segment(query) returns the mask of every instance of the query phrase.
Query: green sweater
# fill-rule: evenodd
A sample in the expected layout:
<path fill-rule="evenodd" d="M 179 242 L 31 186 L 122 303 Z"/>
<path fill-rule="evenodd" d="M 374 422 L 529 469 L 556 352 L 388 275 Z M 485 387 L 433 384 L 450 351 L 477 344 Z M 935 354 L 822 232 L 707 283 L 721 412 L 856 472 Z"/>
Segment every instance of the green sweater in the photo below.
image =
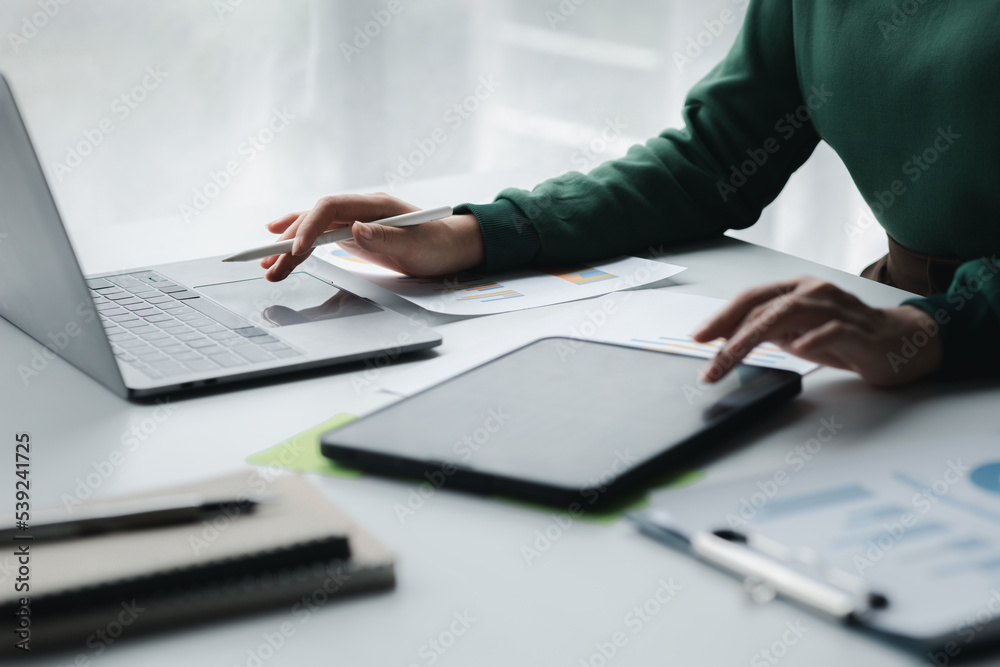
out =
<path fill-rule="evenodd" d="M 751 0 L 741 32 L 730 54 L 689 92 L 683 111 L 686 128 L 669 130 L 588 173 L 571 172 L 526 191 L 508 188 L 491 204 L 459 207 L 476 215 L 484 236 L 488 271 L 526 263 L 551 264 L 587 261 L 646 249 L 663 243 L 707 237 L 752 225 L 821 140 L 834 147 L 887 234 L 914 251 L 964 260 L 948 293 L 905 302 L 924 309 L 939 321 L 946 377 L 1000 376 L 1000 288 L 994 254 L 1000 247 L 1000 202 L 995 195 L 1000 180 L 1000 87 L 995 69 L 1000 50 L 1000 5 L 952 0 Z"/>

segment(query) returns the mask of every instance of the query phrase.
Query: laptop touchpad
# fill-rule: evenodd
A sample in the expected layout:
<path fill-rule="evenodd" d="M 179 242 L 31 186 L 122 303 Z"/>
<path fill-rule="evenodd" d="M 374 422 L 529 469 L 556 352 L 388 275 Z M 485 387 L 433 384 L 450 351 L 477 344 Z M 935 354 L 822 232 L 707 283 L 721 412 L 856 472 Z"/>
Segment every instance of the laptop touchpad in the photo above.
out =
<path fill-rule="evenodd" d="M 274 284 L 262 278 L 196 287 L 198 292 L 251 321 L 255 325 L 267 328 L 281 327 L 379 312 L 380 308 L 345 291 L 304 272 L 295 272 L 283 281 Z"/>

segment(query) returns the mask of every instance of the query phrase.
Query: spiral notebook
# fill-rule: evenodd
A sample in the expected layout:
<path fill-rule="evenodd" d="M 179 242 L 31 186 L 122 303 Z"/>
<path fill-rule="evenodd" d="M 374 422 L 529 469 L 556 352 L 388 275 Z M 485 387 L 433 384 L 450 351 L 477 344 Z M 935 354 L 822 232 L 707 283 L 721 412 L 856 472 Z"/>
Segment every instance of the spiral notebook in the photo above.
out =
<path fill-rule="evenodd" d="M 261 500 L 252 511 L 222 512 L 200 521 L 53 541 L 18 540 L 30 553 L 30 589 L 23 593 L 6 586 L 0 594 L 0 615 L 7 618 L 30 615 L 26 636 L 32 652 L 75 645 L 82 647 L 94 630 L 127 619 L 129 635 L 293 603 L 322 589 L 323 599 L 394 586 L 394 559 L 391 553 L 343 514 L 305 476 L 281 475 L 268 481 L 251 470 L 207 481 L 109 500 L 106 505 L 127 507 L 156 498 L 195 494 L 205 498 L 248 498 Z M 17 649 L 4 641 L 3 652 Z"/>

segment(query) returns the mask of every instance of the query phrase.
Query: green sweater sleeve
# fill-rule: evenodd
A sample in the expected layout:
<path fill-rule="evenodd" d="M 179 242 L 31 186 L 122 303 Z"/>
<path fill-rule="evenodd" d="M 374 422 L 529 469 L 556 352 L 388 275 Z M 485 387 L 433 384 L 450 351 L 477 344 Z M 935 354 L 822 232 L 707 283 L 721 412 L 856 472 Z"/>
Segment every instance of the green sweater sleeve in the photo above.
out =
<path fill-rule="evenodd" d="M 642 145 L 633 146 L 623 158 L 606 162 L 585 175 L 574 171 L 545 182 L 530 191 L 505 189 L 492 204 L 459 207 L 460 212 L 473 212 L 479 221 L 486 246 L 485 269 L 496 270 L 527 262 L 541 265 L 580 262 L 643 250 L 664 243 L 718 235 L 727 229 L 750 227 L 820 140 L 810 121 L 810 109 L 826 99 L 822 90 L 800 91 L 795 64 L 792 3 L 787 0 L 752 0 L 736 43 L 727 57 L 690 91 L 683 110 L 684 129 L 669 129 Z"/>
<path fill-rule="evenodd" d="M 904 305 L 913 305 L 925 311 L 936 321 L 938 329 L 927 332 L 927 338 L 916 333 L 910 341 L 901 341 L 901 355 L 895 357 L 896 363 L 905 363 L 923 347 L 931 335 L 940 335 L 943 349 L 942 365 L 937 377 L 949 379 L 1000 377 L 1000 347 L 996 344 L 1000 338 L 1000 267 L 994 256 L 966 262 L 960 266 L 947 293 L 905 301 Z"/>

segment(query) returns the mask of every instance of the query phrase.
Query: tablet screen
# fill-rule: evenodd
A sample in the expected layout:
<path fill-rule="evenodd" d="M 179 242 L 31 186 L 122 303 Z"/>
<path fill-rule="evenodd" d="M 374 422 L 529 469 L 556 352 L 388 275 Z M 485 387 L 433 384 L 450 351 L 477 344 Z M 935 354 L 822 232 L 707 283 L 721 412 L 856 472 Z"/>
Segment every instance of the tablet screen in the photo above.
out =
<path fill-rule="evenodd" d="M 429 469 L 446 462 L 471 470 L 571 489 L 597 486 L 692 436 L 780 384 L 798 380 L 791 372 L 741 366 L 716 385 L 706 385 L 697 379 L 707 360 L 614 345 L 551 337 L 535 342 L 323 436 L 324 453 L 339 458 L 329 445 L 427 462 Z"/>

